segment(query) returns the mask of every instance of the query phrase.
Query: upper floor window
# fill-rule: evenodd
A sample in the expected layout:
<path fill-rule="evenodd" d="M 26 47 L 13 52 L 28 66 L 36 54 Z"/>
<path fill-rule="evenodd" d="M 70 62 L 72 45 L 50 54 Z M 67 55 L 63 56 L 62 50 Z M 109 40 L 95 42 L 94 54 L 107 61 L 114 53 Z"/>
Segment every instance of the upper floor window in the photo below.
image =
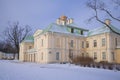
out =
<path fill-rule="evenodd" d="M 56 60 L 59 60 L 59 52 L 57 52 L 56 55 Z"/>
<path fill-rule="evenodd" d="M 106 53 L 104 52 L 102 52 L 102 59 L 105 60 L 106 58 Z"/>
<path fill-rule="evenodd" d="M 33 48 L 31 47 L 33 46 L 29 46 L 29 49 Z"/>
<path fill-rule="evenodd" d="M 115 38 L 115 46 L 117 46 L 117 38 Z"/>
<path fill-rule="evenodd" d="M 93 42 L 94 47 L 97 47 L 97 41 L 95 39 Z"/>
<path fill-rule="evenodd" d="M 74 45 L 74 41 L 72 39 L 70 45 L 72 48 Z"/>
<path fill-rule="evenodd" d="M 104 42 L 106 42 L 104 37 L 103 39 L 102 37 L 102 46 L 105 46 L 106 43 Z"/>
<path fill-rule="evenodd" d="M 84 48 L 84 41 L 82 41 L 82 48 Z"/>
<path fill-rule="evenodd" d="M 43 39 L 41 39 L 41 45 L 43 48 Z"/>
<path fill-rule="evenodd" d="M 89 42 L 87 40 L 86 44 L 86 48 L 89 48 Z"/>

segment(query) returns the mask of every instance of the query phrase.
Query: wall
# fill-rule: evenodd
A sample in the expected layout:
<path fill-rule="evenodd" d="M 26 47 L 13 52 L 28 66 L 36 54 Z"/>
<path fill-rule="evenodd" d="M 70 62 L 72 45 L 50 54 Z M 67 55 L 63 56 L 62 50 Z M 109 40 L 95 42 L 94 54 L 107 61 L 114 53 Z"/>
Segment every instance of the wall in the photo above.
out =
<path fill-rule="evenodd" d="M 60 33 L 54 33 L 50 32 L 46 34 L 48 34 L 48 49 L 47 53 L 51 52 L 50 53 L 49 55 L 48 53 L 48 62 L 50 63 L 57 62 L 55 63 L 59 62 L 60 63 L 65 62 L 69 62 L 69 52 L 71 48 L 73 55 L 73 57 L 75 57 L 81 54 L 81 53 L 85 53 L 85 48 L 82 48 L 81 45 L 82 41 L 85 41 L 85 38 L 82 36 L 77 36 L 68 34 Z M 56 53 L 59 52 L 59 60 L 56 60 Z M 74 48 L 70 47 L 70 43 L 72 39 L 73 41 L 73 45 L 74 43 L 73 47 Z"/>
<path fill-rule="evenodd" d="M 93 36 L 87 37 L 86 40 L 87 41 L 89 42 L 89 46 L 90 47 L 86 48 L 86 51 L 90 57 L 94 58 L 94 53 L 98 54 L 97 55 L 97 59 L 95 59 L 96 62 L 105 61 L 109 61 L 108 57 L 109 51 L 109 45 L 110 47 L 109 42 L 109 36 L 110 38 L 109 33 L 104 33 L 102 34 L 101 34 Z M 102 52 L 105 52 L 106 54 L 106 59 L 103 60 L 102 57 Z M 105 46 L 102 46 L 102 39 L 105 39 Z M 97 46 L 95 48 L 94 45 L 94 40 L 98 41 L 97 42 Z"/>
<path fill-rule="evenodd" d="M 119 63 L 120 65 L 120 48 L 118 48 L 115 50 L 116 54 L 116 63 Z"/>
<path fill-rule="evenodd" d="M 34 46 L 34 43 L 32 42 L 22 42 L 20 45 L 19 60 L 22 61 L 26 60 L 25 57 L 25 55 L 28 49 L 29 51 L 31 45 L 31 50 Z"/>

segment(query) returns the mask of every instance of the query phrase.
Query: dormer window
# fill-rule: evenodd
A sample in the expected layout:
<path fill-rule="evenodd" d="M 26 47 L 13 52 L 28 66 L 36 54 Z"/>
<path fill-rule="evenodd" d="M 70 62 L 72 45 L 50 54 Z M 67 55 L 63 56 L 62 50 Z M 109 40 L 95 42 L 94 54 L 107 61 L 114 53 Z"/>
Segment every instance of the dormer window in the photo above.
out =
<path fill-rule="evenodd" d="M 71 33 L 74 33 L 74 28 L 71 28 Z"/>
<path fill-rule="evenodd" d="M 81 35 L 83 35 L 83 31 L 81 31 Z"/>

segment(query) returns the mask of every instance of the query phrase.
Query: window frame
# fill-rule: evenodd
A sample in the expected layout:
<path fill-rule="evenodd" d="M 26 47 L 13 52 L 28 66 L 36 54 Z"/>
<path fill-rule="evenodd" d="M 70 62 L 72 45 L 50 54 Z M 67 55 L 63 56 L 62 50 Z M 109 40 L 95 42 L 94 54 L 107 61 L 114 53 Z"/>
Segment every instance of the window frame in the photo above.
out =
<path fill-rule="evenodd" d="M 93 47 L 97 47 L 97 40 L 93 40 Z"/>
<path fill-rule="evenodd" d="M 93 56 L 94 60 L 97 60 L 97 52 L 94 52 L 94 58 Z"/>
<path fill-rule="evenodd" d="M 58 52 L 56 52 L 56 60 L 59 60 L 60 58 L 59 59 L 60 53 Z"/>
<path fill-rule="evenodd" d="M 102 38 L 102 46 L 103 48 L 106 44 L 106 39 L 104 38 Z"/>
<path fill-rule="evenodd" d="M 89 41 L 86 41 L 86 48 L 89 48 Z"/>
<path fill-rule="evenodd" d="M 102 59 L 105 60 L 106 60 L 106 52 L 102 52 Z"/>

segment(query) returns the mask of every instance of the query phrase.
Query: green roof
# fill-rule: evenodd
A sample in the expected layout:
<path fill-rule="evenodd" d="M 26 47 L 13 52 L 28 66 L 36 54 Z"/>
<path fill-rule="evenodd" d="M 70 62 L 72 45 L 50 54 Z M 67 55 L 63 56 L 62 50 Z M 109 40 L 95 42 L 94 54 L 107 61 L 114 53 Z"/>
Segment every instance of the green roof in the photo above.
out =
<path fill-rule="evenodd" d="M 80 36 L 80 31 L 89 31 L 86 29 L 80 28 L 76 26 L 74 25 L 76 24 L 72 25 L 74 24 L 64 25 L 59 25 L 55 23 L 51 23 L 48 27 L 47 25 L 47 28 L 43 30 L 40 34 L 42 34 L 46 32 L 57 32 L 64 33 L 77 34 L 78 35 L 79 34 Z M 74 28 L 74 33 L 72 33 L 70 32 L 70 28 Z"/>
<path fill-rule="evenodd" d="M 22 41 L 25 42 L 34 42 L 34 37 L 32 36 L 26 36 L 26 38 Z"/>
<path fill-rule="evenodd" d="M 87 36 L 91 36 L 104 33 L 111 32 L 113 32 L 106 26 L 101 26 L 103 27 L 99 27 L 93 30 L 89 31 Z M 117 28 L 111 25 L 109 26 L 115 31 L 119 33 L 120 33 L 120 29 Z"/>

